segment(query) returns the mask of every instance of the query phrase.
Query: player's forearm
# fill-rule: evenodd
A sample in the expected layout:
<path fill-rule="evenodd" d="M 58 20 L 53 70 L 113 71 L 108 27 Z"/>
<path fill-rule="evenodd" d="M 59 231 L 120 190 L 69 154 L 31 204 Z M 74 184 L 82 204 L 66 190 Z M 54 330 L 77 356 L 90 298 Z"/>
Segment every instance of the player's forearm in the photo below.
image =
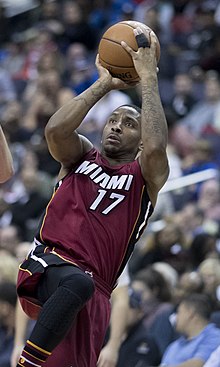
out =
<path fill-rule="evenodd" d="M 15 322 L 15 333 L 14 344 L 17 346 L 24 344 L 26 336 L 27 331 L 27 327 L 29 319 L 22 309 L 19 301 L 18 300 L 16 305 Z"/>
<path fill-rule="evenodd" d="M 122 338 L 126 330 L 127 324 L 127 318 L 129 306 L 128 292 L 128 288 L 127 286 L 123 286 L 118 288 L 116 288 L 113 295 L 113 301 L 111 317 L 110 326 L 111 324 L 110 337 L 108 343 L 109 344 L 116 349 L 119 349 L 121 344 Z"/>
<path fill-rule="evenodd" d="M 159 93 L 157 78 L 156 74 L 152 74 L 146 78 L 142 79 L 142 140 L 144 145 L 150 150 L 150 146 L 154 149 L 166 149 L 168 132 L 166 120 Z"/>
<path fill-rule="evenodd" d="M 100 78 L 90 87 L 82 93 L 74 98 L 68 102 L 57 111 L 50 119 L 46 127 L 46 132 L 52 130 L 54 134 L 58 134 L 60 138 L 68 136 L 74 131 L 78 128 L 88 112 L 104 95 L 110 91 L 109 84 Z"/>
<path fill-rule="evenodd" d="M 12 158 L 7 142 L 2 129 L 0 125 L 0 183 L 2 183 L 8 180 L 13 174 L 13 167 Z"/>

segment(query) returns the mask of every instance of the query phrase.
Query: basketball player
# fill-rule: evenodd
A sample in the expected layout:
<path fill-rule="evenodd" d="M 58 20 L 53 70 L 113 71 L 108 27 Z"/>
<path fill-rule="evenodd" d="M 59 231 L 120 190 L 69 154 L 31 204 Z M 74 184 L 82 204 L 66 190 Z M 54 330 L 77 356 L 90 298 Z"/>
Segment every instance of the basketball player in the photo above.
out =
<path fill-rule="evenodd" d="M 137 53 L 122 41 L 122 45 L 131 56 L 140 79 L 142 90 L 142 111 L 133 106 L 121 106 L 112 112 L 103 130 L 101 152 L 97 151 L 85 137 L 78 135 L 77 129 L 92 106 L 112 89 L 120 89 L 129 87 L 124 82 L 111 76 L 109 72 L 101 66 L 97 55 L 96 65 L 99 72 L 99 78 L 92 86 L 66 104 L 51 117 L 46 127 L 45 132 L 49 150 L 54 158 L 61 163 L 59 178 L 35 239 L 36 247 L 20 267 L 18 279 L 18 293 L 23 308 L 30 317 L 38 319 L 35 326 L 23 350 L 17 365 L 27 367 L 95 367 L 97 362 L 109 321 L 110 311 L 110 295 L 132 252 L 133 248 L 143 231 L 156 203 L 158 192 L 168 177 L 168 163 L 166 154 L 167 136 L 167 126 L 158 90 L 156 56 L 156 38 L 150 33 L 150 44 L 140 28 L 133 30 L 139 46 Z"/>
<path fill-rule="evenodd" d="M 12 158 L 6 139 L 1 126 L 0 127 L 0 184 L 5 182 L 12 177 L 13 173 L 13 169 Z"/>

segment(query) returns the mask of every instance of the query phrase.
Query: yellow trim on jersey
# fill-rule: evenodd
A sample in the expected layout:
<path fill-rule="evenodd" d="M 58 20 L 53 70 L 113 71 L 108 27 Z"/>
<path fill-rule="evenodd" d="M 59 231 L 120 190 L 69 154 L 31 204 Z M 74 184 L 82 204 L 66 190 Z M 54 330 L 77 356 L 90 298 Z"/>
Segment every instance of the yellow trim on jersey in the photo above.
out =
<path fill-rule="evenodd" d="M 29 273 L 29 275 L 33 275 L 33 273 L 26 269 L 24 269 L 20 266 L 19 265 L 19 270 L 24 271 Z"/>
<path fill-rule="evenodd" d="M 49 206 L 53 199 L 57 191 L 57 190 L 54 189 L 54 191 L 50 200 L 46 208 L 44 217 L 42 221 L 42 225 L 41 226 L 39 234 L 40 232 L 40 238 L 43 243 L 43 241 L 42 232 L 43 228 L 46 218 L 48 211 Z"/>
<path fill-rule="evenodd" d="M 32 354 L 26 351 L 28 350 L 25 350 L 25 352 L 25 353 L 31 356 L 32 357 L 33 357 L 41 362 L 45 362 L 45 360 L 43 359 L 41 359 Z"/>
<path fill-rule="evenodd" d="M 54 254 L 63 260 L 74 265 L 78 266 L 75 262 L 71 262 L 73 261 L 67 259 L 61 255 L 57 253 L 54 249 L 56 248 L 54 246 L 52 251 L 49 252 L 53 254 Z"/>
<path fill-rule="evenodd" d="M 27 339 L 27 344 L 31 345 L 31 346 L 40 351 L 48 355 L 48 356 L 51 355 L 51 352 L 49 352 L 39 347 L 35 344 L 28 340 Z"/>

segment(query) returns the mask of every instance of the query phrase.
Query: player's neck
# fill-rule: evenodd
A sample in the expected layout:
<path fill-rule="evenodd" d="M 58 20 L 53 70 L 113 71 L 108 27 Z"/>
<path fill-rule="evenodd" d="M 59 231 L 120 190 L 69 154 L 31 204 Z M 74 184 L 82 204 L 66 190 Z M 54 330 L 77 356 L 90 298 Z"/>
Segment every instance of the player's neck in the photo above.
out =
<path fill-rule="evenodd" d="M 118 157 L 114 157 L 110 156 L 107 154 L 103 152 L 101 152 L 101 154 L 104 158 L 105 159 L 106 159 L 109 164 L 109 165 L 113 166 L 122 165 L 128 163 L 129 163 L 135 160 L 135 156 L 131 156 L 121 157 L 123 156 Z"/>

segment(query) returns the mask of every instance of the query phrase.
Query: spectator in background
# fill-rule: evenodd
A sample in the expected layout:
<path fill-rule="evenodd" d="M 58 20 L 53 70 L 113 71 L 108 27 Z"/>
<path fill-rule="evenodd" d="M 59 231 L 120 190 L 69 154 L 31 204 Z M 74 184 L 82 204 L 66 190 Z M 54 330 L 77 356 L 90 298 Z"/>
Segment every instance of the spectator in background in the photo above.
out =
<path fill-rule="evenodd" d="M 33 243 L 26 241 L 24 242 L 19 242 L 15 249 L 15 256 L 19 265 L 23 262 L 28 253 L 33 249 Z"/>
<path fill-rule="evenodd" d="M 0 249 L 6 250 L 6 251 L 10 253 L 14 256 L 15 254 L 15 250 L 16 246 L 19 242 L 21 239 L 21 233 L 19 229 L 19 227 L 14 224 L 9 224 L 0 228 Z M 11 216 L 11 211 L 10 214 Z"/>
<path fill-rule="evenodd" d="M 178 306 L 183 299 L 193 293 L 202 293 L 204 289 L 204 284 L 202 275 L 199 272 L 195 271 L 188 270 L 180 275 L 180 276 L 177 283 L 173 289 L 172 296 L 173 294 L 173 301 L 176 307 L 177 306 Z"/>
<path fill-rule="evenodd" d="M 17 101 L 13 101 L 9 103 L 8 103 L 3 113 L 2 114 L 2 124 L 4 129 L 6 133 L 10 138 L 10 142 L 13 158 L 14 160 L 15 158 L 15 165 L 16 167 L 18 163 L 16 160 L 17 156 L 16 152 L 18 145 L 23 151 L 24 149 L 22 144 L 25 144 L 31 137 L 32 133 L 26 129 L 23 125 L 23 105 L 21 102 Z"/>
<path fill-rule="evenodd" d="M 43 27 L 50 30 L 53 34 L 53 35 L 58 37 L 59 39 L 59 35 L 63 32 L 63 26 L 62 22 L 60 18 L 60 15 L 62 4 L 56 0 L 49 1 L 51 0 L 49 0 L 43 1 L 41 6 L 39 9 L 39 17 L 36 26 Z"/>
<path fill-rule="evenodd" d="M 218 132 L 219 128 L 218 126 L 219 116 L 218 111 L 220 104 L 220 85 L 219 78 L 217 74 L 212 72 L 207 72 L 205 77 L 204 84 L 204 96 L 203 100 L 197 102 L 192 109 L 184 118 L 179 121 L 179 123 L 184 125 L 196 138 L 200 138 L 206 135 L 210 131 L 214 132 Z"/>
<path fill-rule="evenodd" d="M 19 35 L 19 40 L 23 45 L 23 50 L 25 57 L 23 61 L 22 66 L 20 70 L 16 75 L 16 79 L 23 83 L 23 89 L 31 80 L 35 79 L 38 73 L 38 63 L 42 56 L 46 53 L 57 50 L 57 43 L 53 40 L 53 35 L 47 28 L 40 29 L 36 27 L 33 27 L 28 29 Z"/>
<path fill-rule="evenodd" d="M 162 313 L 157 316 L 154 321 L 151 327 L 151 334 L 156 342 L 159 348 L 161 355 L 163 355 L 168 346 L 174 341 L 178 339 L 180 335 L 179 331 L 175 329 L 176 310 L 178 306 L 184 298 L 188 296 L 193 293 L 201 293 L 203 290 L 203 283 L 201 275 L 196 272 L 187 271 L 180 276 L 175 283 L 172 288 L 172 301 L 173 307 Z"/>
<path fill-rule="evenodd" d="M 25 107 L 30 105 L 31 102 L 40 87 L 41 83 L 40 82 L 41 76 L 45 76 L 52 71 L 58 72 L 60 79 L 62 82 L 62 77 L 64 65 L 63 56 L 59 51 L 58 49 L 52 50 L 54 49 L 46 51 L 40 56 L 40 57 L 37 63 L 36 68 L 36 73 L 35 77 L 30 80 L 27 85 L 23 92 L 22 97 L 22 103 L 23 103 Z M 59 83 L 62 84 L 61 82 Z"/>
<path fill-rule="evenodd" d="M 189 247 L 192 242 L 195 236 L 199 233 L 205 232 L 204 231 L 204 215 L 203 210 L 199 208 L 197 203 L 185 200 L 183 204 L 182 199 L 180 199 L 181 201 L 180 208 L 173 216 L 174 220 L 181 229 L 185 236 L 187 244 Z M 181 191 L 182 196 L 184 196 L 182 192 Z"/>
<path fill-rule="evenodd" d="M 193 85 L 192 80 L 189 74 L 187 73 L 179 73 L 174 76 L 173 86 L 174 92 L 173 97 L 170 103 L 170 106 L 176 114 L 177 119 L 178 118 L 182 118 L 188 114 L 189 113 L 196 102 L 195 95 L 194 97 L 193 90 Z"/>
<path fill-rule="evenodd" d="M 97 78 L 97 72 L 94 66 L 93 60 L 92 60 L 88 50 L 84 44 L 76 42 L 69 45 L 66 54 L 66 64 L 64 76 L 64 84 L 71 88 L 74 93 L 78 95 L 79 94 L 90 86 Z"/>
<path fill-rule="evenodd" d="M 213 39 L 213 46 L 209 51 L 209 53 L 202 57 L 199 64 L 202 70 L 206 71 L 210 70 L 214 70 L 220 74 L 220 46 L 219 33 L 216 33 L 216 34 Z"/>
<path fill-rule="evenodd" d="M 38 176 L 37 180 L 38 184 L 36 187 L 41 196 L 42 196 L 48 199 L 50 198 L 53 191 L 54 182 L 54 178 L 47 172 L 43 171 L 39 169 L 39 162 L 37 154 L 31 145 L 28 145 L 26 150 L 22 160 L 21 159 L 20 165 L 21 163 L 20 169 L 23 170 L 27 170 L 31 169 L 37 172 Z M 14 183 L 15 185 L 19 184 L 19 179 L 18 177 L 18 181 Z M 25 185 L 23 185 L 23 190 L 25 193 L 26 187 L 25 189 Z M 22 182 L 20 179 L 20 183 L 22 186 Z"/>
<path fill-rule="evenodd" d="M 0 126 L 0 184 L 8 180 L 8 179 L 12 177 L 13 173 L 13 166 L 11 152 L 10 152 L 8 144 L 2 129 L 1 124 Z"/>
<path fill-rule="evenodd" d="M 38 87 L 36 91 L 33 95 L 27 108 L 24 118 L 24 122 L 23 126 L 27 129 L 33 133 L 37 130 L 44 130 L 46 124 L 48 120 L 53 114 L 58 109 L 65 103 L 75 96 L 73 92 L 72 92 L 70 88 L 63 87 L 62 84 L 61 78 L 57 70 L 51 70 L 41 74 L 38 79 Z"/>
<path fill-rule="evenodd" d="M 208 359 L 213 351 L 220 345 L 220 330 L 213 324 L 209 322 L 212 311 L 212 302 L 205 294 L 196 294 L 196 293 L 188 296 L 181 301 L 176 314 L 176 330 L 183 335 L 168 346 L 162 358 L 161 366 L 170 366 L 182 367 L 185 365 L 191 365 L 195 367 L 202 367 Z"/>
<path fill-rule="evenodd" d="M 185 158 L 182 163 L 182 171 L 184 175 L 186 175 L 206 170 L 207 169 L 213 169 L 218 170 L 218 166 L 216 162 L 215 162 L 213 149 L 210 141 L 209 141 L 205 139 L 197 139 L 193 147 L 193 149 L 190 155 L 186 157 Z"/>
<path fill-rule="evenodd" d="M 63 31 L 60 37 L 59 42 L 59 46 L 63 53 L 67 53 L 66 52 L 70 44 L 77 42 L 84 44 L 89 50 L 94 50 L 97 45 L 97 38 L 96 33 L 88 23 L 85 18 L 83 11 L 87 10 L 83 8 L 75 1 L 65 0 L 63 3 L 61 11 L 62 11 L 62 17 Z"/>
<path fill-rule="evenodd" d="M 219 165 L 220 160 L 219 143 L 219 126 L 220 104 L 220 88 L 219 77 L 217 73 L 212 71 L 208 71 L 205 76 L 203 89 L 204 91 L 204 96 L 198 100 L 189 113 L 185 117 L 178 120 L 172 128 L 171 137 L 172 143 L 182 158 L 192 154 L 196 140 L 202 138 L 210 141 L 212 145 L 214 162 Z"/>
<path fill-rule="evenodd" d="M 142 292 L 134 289 L 132 283 L 129 292 L 129 308 L 127 316 L 127 326 L 123 341 L 120 348 L 118 361 L 115 367 L 131 367 L 138 366 L 142 367 L 153 366 L 157 365 L 160 361 L 160 356 L 158 348 L 152 337 L 148 334 L 148 328 L 144 325 L 145 311 L 143 296 Z"/>
<path fill-rule="evenodd" d="M 10 282 L 14 284 L 16 284 L 17 277 L 18 271 L 18 263 L 15 257 L 9 252 L 5 250 L 1 249 L 0 250 L 0 283 L 5 282 Z"/>
<path fill-rule="evenodd" d="M 14 336 L 15 314 L 15 308 L 17 297 L 16 291 L 16 287 L 14 282 L 10 282 L 2 281 L 0 284 L 0 341 L 1 339 L 0 348 L 0 367 L 11 367 L 10 360 L 14 342 Z"/>
<path fill-rule="evenodd" d="M 172 296 L 173 289 L 176 285 L 178 281 L 179 276 L 177 272 L 172 266 L 165 262 L 157 262 L 153 264 L 152 263 L 152 268 L 154 269 L 162 275 L 166 281 L 170 289 L 170 292 Z"/>
<path fill-rule="evenodd" d="M 21 170 L 20 174 L 20 178 L 25 189 L 21 198 L 17 201 L 11 205 L 12 219 L 12 224 L 16 225 L 19 229 L 23 240 L 28 241 L 33 239 L 33 232 L 35 232 L 37 227 L 39 218 L 47 204 L 48 200 L 39 190 L 40 181 L 38 178 L 38 172 L 34 168 L 30 167 L 28 168 L 26 167 Z"/>
<path fill-rule="evenodd" d="M 220 187 L 219 180 L 214 178 L 203 182 L 200 187 L 200 189 L 198 193 L 198 200 L 197 198 L 198 207 L 203 211 L 205 219 L 209 219 L 215 221 L 219 224 L 220 222 Z"/>
<path fill-rule="evenodd" d="M 165 278 L 160 272 L 153 268 L 153 266 L 149 266 L 135 274 L 132 280 L 132 287 L 137 291 L 142 293 L 142 297 L 144 304 L 145 313 L 145 317 L 144 324 L 150 329 L 153 322 L 157 315 L 173 307 L 171 301 L 172 299 L 170 287 Z"/>
<path fill-rule="evenodd" d="M 213 302 L 216 310 L 220 310 L 220 262 L 219 258 L 210 258 L 203 260 L 200 264 L 198 268 L 198 272 L 202 278 L 203 279 L 204 287 L 204 293 L 206 293 L 210 298 Z"/>
<path fill-rule="evenodd" d="M 204 365 L 204 367 L 220 367 L 220 346 L 216 348 L 211 355 L 207 361 Z"/>
<path fill-rule="evenodd" d="M 16 100 L 17 97 L 15 87 L 11 78 L 10 74 L 0 65 L 0 113 L 3 113 L 8 103 Z"/>
<path fill-rule="evenodd" d="M 129 263 L 129 267 L 131 274 L 134 274 L 148 265 L 159 261 L 166 262 L 170 265 L 179 273 L 183 272 L 186 268 L 188 259 L 186 244 L 186 238 L 179 225 L 172 221 L 164 221 L 163 227 L 157 231 L 153 233 L 147 234 L 145 243 L 141 247 L 137 247 Z"/>
<path fill-rule="evenodd" d="M 218 258 L 219 255 L 217 250 L 216 241 L 216 236 L 205 232 L 202 232 L 195 235 L 189 247 L 190 256 L 190 260 L 192 267 L 192 269 L 197 270 L 201 263 L 208 258 L 213 256 L 214 257 Z"/>

